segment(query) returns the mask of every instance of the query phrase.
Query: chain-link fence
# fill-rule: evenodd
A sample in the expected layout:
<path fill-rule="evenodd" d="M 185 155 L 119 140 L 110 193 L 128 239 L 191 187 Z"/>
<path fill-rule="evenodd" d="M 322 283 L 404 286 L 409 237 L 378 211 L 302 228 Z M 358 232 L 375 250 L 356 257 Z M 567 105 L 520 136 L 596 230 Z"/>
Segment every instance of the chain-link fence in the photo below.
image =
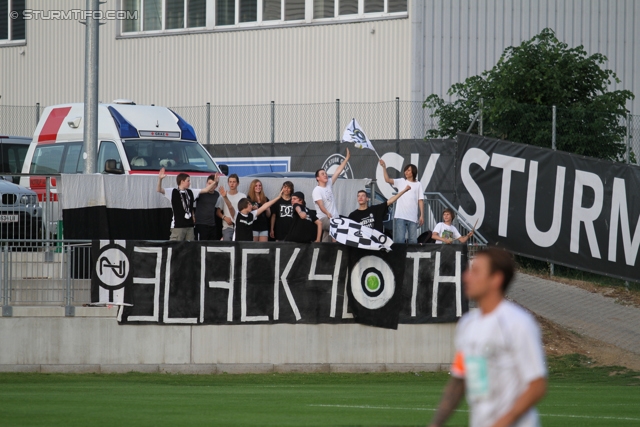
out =
<path fill-rule="evenodd" d="M 32 106 L 22 106 L 0 105 L 0 135 L 32 137 L 44 107 L 40 107 L 40 103 Z"/>
<path fill-rule="evenodd" d="M 430 131 L 438 133 L 439 119 L 432 108 L 424 108 L 421 102 L 397 100 L 373 103 L 348 103 L 339 101 L 313 104 L 271 104 L 227 106 L 206 104 L 198 106 L 170 107 L 194 127 L 199 140 L 204 144 L 290 143 L 295 142 L 339 141 L 350 120 L 356 118 L 371 140 L 421 139 Z M 588 156 L 611 158 L 636 164 L 640 161 L 640 116 L 595 112 L 582 108 L 558 108 L 547 106 L 514 104 L 507 107 L 494 105 L 490 100 L 483 100 L 483 107 L 458 124 L 458 131 L 468 131 L 498 138 L 552 148 Z M 32 136 L 43 109 L 40 104 L 30 106 L 0 106 L 0 135 Z"/>
<path fill-rule="evenodd" d="M 424 137 L 427 131 L 436 126 L 436 120 L 431 116 L 432 110 L 422 109 L 422 102 L 396 101 L 373 103 L 348 103 L 337 101 L 330 103 L 306 104 L 272 104 L 236 106 L 218 106 L 210 105 L 190 107 L 171 107 L 174 111 L 194 126 L 201 142 L 205 144 L 286 143 L 339 140 L 351 118 L 355 117 L 370 139 L 379 140 L 414 139 Z"/>
<path fill-rule="evenodd" d="M 439 112 L 436 117 L 442 120 L 440 128 L 430 131 L 429 136 L 451 136 L 457 129 L 500 139 L 546 147 L 586 156 L 638 164 L 640 153 L 640 142 L 633 138 L 640 132 L 640 116 L 634 116 L 621 111 L 602 112 L 579 106 L 561 107 L 539 105 L 517 104 L 495 100 L 481 100 L 475 111 L 451 110 Z"/>
<path fill-rule="evenodd" d="M 339 100 L 328 103 L 306 104 L 278 104 L 274 102 L 269 104 L 226 106 L 208 104 L 197 106 L 169 107 L 194 126 L 199 140 L 204 144 L 282 143 L 297 142 L 328 141 L 339 140 L 351 118 L 356 118 L 370 139 L 379 140 L 414 139 L 423 138 L 428 130 L 434 128 L 437 122 L 431 115 L 431 110 L 422 108 L 422 102 L 402 101 L 398 99 L 393 101 L 373 103 L 346 103 Z M 0 106 L 0 134 L 18 136 L 32 136 L 43 107 L 35 106 Z"/>

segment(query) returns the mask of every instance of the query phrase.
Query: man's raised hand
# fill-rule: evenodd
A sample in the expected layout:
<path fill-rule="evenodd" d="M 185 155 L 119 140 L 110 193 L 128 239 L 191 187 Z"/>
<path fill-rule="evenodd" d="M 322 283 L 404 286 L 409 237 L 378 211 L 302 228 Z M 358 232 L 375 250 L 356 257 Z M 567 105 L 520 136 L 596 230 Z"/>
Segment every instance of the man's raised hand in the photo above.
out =
<path fill-rule="evenodd" d="M 165 168 L 163 167 L 162 167 L 159 172 L 159 176 L 158 174 L 159 179 L 163 179 L 167 176 L 165 172 Z"/>

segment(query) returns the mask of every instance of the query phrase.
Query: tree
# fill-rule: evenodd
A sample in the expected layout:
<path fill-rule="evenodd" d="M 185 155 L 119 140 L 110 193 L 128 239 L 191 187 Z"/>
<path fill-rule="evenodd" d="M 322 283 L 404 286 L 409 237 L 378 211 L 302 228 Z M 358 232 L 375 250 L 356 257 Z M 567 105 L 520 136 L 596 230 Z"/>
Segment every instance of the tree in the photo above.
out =
<path fill-rule="evenodd" d="M 635 96 L 628 90 L 607 91 L 612 81 L 621 83 L 613 71 L 601 68 L 608 58 L 598 53 L 589 56 L 582 46 L 571 48 L 557 39 L 553 30 L 546 28 L 538 35 L 516 47 L 507 47 L 495 67 L 477 76 L 468 77 L 464 82 L 455 84 L 448 90 L 448 94 L 457 98 L 456 102 L 448 103 L 435 94 L 428 96 L 422 108 L 434 108 L 432 116 L 439 118 L 439 127 L 428 132 L 426 138 L 455 137 L 456 132 L 466 132 L 483 99 L 483 135 L 550 148 L 552 135 L 552 106 L 557 105 L 556 130 L 557 149 L 583 155 L 619 161 L 625 152 L 624 138 L 626 131 L 624 118 L 628 112 L 624 105 Z M 473 127 L 477 133 L 477 122 Z"/>

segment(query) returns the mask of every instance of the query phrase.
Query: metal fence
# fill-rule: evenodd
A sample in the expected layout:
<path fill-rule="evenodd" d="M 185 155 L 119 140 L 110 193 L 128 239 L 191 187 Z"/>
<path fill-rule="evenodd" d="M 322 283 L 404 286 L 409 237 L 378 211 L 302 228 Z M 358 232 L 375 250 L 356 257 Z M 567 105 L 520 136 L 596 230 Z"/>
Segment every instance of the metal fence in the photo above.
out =
<path fill-rule="evenodd" d="M 22 244 L 11 245 L 11 243 L 24 243 L 24 242 L 8 240 L 0 249 L 0 298 L 4 316 L 11 316 L 11 306 L 66 306 L 69 313 L 73 313 L 72 307 L 90 302 L 90 241 L 41 240 L 26 247 Z"/>
<path fill-rule="evenodd" d="M 199 139 L 204 144 L 290 143 L 295 142 L 339 141 L 349 121 L 356 118 L 371 140 L 381 140 L 422 139 L 429 131 L 438 133 L 439 120 L 431 108 L 423 108 L 422 102 L 403 101 L 397 98 L 392 101 L 369 103 L 336 102 L 308 104 L 279 104 L 274 102 L 260 105 L 221 105 L 179 106 L 170 108 L 194 126 Z M 628 157 L 625 152 L 619 156 L 619 160 L 640 165 L 640 115 L 630 115 L 622 118 L 605 113 L 582 112 L 576 109 L 565 109 L 546 106 L 520 105 L 511 112 L 500 116 L 498 121 L 492 120 L 487 113 L 469 116 L 468 123 L 460 123 L 458 131 L 467 131 L 510 140 L 552 147 L 555 134 L 556 148 L 589 156 L 589 147 L 604 139 L 613 139 L 629 146 Z M 32 106 L 0 106 L 0 135 L 32 136 L 44 107 L 37 104 Z M 615 134 L 605 135 L 598 131 L 602 124 L 616 120 L 614 124 Z M 487 112 L 491 105 L 485 100 L 482 110 Z"/>

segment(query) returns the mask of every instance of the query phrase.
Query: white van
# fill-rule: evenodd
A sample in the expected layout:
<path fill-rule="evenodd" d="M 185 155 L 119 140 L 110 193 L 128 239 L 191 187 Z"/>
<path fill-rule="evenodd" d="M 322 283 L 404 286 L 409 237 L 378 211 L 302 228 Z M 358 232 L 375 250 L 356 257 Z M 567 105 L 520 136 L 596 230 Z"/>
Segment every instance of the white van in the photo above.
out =
<path fill-rule="evenodd" d="M 110 104 L 98 104 L 98 136 L 99 144 L 97 153 L 96 172 L 116 174 L 157 174 L 162 166 L 172 175 L 182 172 L 195 176 L 207 176 L 221 171 L 208 152 L 197 140 L 194 128 L 177 114 L 166 107 L 137 105 L 125 100 L 117 100 Z M 82 173 L 84 169 L 83 143 L 84 119 L 84 103 L 47 106 L 38 124 L 24 162 L 22 172 L 26 174 L 45 175 L 64 173 Z M 21 184 L 37 192 L 41 201 L 45 192 L 46 181 L 45 177 L 31 176 L 21 178 Z M 55 201 L 55 179 L 51 179 L 51 185 Z"/>
<path fill-rule="evenodd" d="M 169 176 L 184 172 L 194 176 L 205 176 L 222 172 L 207 150 L 197 141 L 194 128 L 177 114 L 166 107 L 136 105 L 128 100 L 117 100 L 110 104 L 98 104 L 98 140 L 96 172 L 115 174 L 157 174 L 163 166 Z M 84 135 L 84 103 L 73 103 L 46 107 L 38 124 L 24 161 L 22 173 L 31 175 L 20 179 L 20 184 L 36 192 L 40 201 L 46 201 L 43 222 L 49 234 L 57 234 L 60 216 L 55 177 L 50 179 L 50 193 L 47 197 L 47 175 L 66 173 L 84 173 L 83 143 Z M 223 164 L 222 170 L 225 174 L 227 170 Z"/>

